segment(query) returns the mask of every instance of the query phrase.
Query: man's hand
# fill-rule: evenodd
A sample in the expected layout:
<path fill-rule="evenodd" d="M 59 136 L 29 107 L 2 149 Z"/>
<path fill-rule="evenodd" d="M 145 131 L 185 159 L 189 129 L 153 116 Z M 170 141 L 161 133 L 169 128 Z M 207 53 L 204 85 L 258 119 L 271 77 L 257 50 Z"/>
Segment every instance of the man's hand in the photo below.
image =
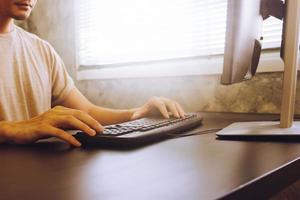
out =
<path fill-rule="evenodd" d="M 181 106 L 175 101 L 168 99 L 164 97 L 152 97 L 142 107 L 134 109 L 133 116 L 132 114 L 131 120 L 133 120 L 148 116 L 156 115 L 160 114 L 164 116 L 165 118 L 169 118 L 170 117 L 169 112 L 174 116 L 177 118 L 182 117 L 184 117 L 185 113 Z"/>
<path fill-rule="evenodd" d="M 19 144 L 26 144 L 31 143 L 43 138 L 52 137 L 56 137 L 61 139 L 77 147 L 81 146 L 80 142 L 73 137 L 73 136 L 63 130 L 78 129 L 92 136 L 93 136 L 98 132 L 102 132 L 104 129 L 96 120 L 86 113 L 81 111 L 58 106 L 40 115 L 29 120 L 16 122 L 7 122 L 9 121 L 0 122 L 1 132 L 3 135 L 5 141 L 11 142 Z"/>

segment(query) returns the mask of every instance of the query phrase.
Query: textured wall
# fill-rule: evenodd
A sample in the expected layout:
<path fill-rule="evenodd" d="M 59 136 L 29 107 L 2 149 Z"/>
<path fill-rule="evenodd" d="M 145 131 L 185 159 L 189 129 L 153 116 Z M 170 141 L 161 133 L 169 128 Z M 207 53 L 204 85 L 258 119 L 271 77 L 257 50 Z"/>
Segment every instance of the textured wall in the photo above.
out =
<path fill-rule="evenodd" d="M 188 77 L 135 79 L 107 80 L 77 81 L 76 84 L 81 91 L 93 102 L 99 105 L 117 108 L 123 108 L 134 107 L 140 105 L 153 95 L 170 97 L 178 101 L 189 111 L 203 110 L 216 111 L 241 112 L 267 112 L 276 113 L 280 111 L 282 73 L 270 73 L 268 74 L 259 74 L 253 80 L 231 86 L 223 86 L 219 84 L 219 76 L 192 76 Z M 32 16 L 27 22 L 22 24 L 23 27 L 49 41 L 63 58 L 69 71 L 74 78 L 76 69 L 75 62 L 75 52 L 74 19 L 75 13 L 73 12 L 74 0 L 40 0 L 37 5 Z M 300 105 L 297 101 L 296 108 L 297 113 L 300 113 Z"/>
<path fill-rule="evenodd" d="M 142 103 L 149 97 L 153 95 L 163 95 L 177 100 L 189 111 L 197 110 L 233 112 L 270 112 L 274 113 L 279 112 L 280 105 L 281 85 L 281 74 L 261 74 L 250 81 L 230 86 L 223 86 L 219 84 L 219 78 L 215 76 L 203 76 L 176 78 L 153 79 L 135 80 L 137 79 L 128 80 L 94 81 L 88 81 L 83 84 L 87 89 L 83 91 L 92 101 L 102 103 L 109 106 L 115 106 L 123 108 L 137 105 Z"/>

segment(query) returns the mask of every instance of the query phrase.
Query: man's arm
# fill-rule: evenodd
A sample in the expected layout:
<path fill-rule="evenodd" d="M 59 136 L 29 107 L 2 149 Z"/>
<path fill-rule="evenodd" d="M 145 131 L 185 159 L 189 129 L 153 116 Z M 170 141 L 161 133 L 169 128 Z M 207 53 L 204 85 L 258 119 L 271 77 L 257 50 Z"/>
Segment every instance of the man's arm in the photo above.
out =
<path fill-rule="evenodd" d="M 87 113 L 103 125 L 113 124 L 118 123 L 124 122 L 140 118 L 152 115 L 162 114 L 165 118 L 169 118 L 169 112 L 173 114 L 176 117 L 183 117 L 185 114 L 183 110 L 180 105 L 176 102 L 163 97 L 153 97 L 149 100 L 143 106 L 136 108 L 124 110 L 114 109 L 105 108 L 94 105 L 86 98 L 85 98 L 77 88 L 74 88 L 70 93 L 66 99 L 62 103 L 62 105 L 69 108 L 76 109 L 83 111 Z"/>
<path fill-rule="evenodd" d="M 64 100 L 61 104 L 63 106 L 74 109 L 83 111 L 85 112 L 98 121 L 100 124 L 105 125 L 116 123 L 118 123 L 130 120 L 133 114 L 135 109 L 124 110 L 112 109 L 105 108 L 98 106 L 96 106 L 90 102 L 87 98 L 83 96 L 81 92 L 75 87 L 70 93 Z"/>

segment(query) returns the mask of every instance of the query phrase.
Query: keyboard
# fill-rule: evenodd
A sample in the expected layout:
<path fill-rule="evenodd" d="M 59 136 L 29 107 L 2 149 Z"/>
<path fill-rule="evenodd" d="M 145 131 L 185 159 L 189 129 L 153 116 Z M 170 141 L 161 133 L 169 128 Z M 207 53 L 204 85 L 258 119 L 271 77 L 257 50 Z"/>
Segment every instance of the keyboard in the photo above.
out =
<path fill-rule="evenodd" d="M 80 141 L 84 146 L 96 146 L 119 147 L 119 148 L 126 147 L 136 147 L 141 146 L 159 141 L 170 138 L 174 134 L 178 134 L 185 133 L 186 131 L 201 125 L 202 121 L 202 116 L 197 113 L 187 113 L 184 117 L 180 118 L 173 118 L 167 119 L 160 117 L 152 117 L 144 118 L 123 123 L 105 126 L 105 130 L 101 133 L 99 133 L 95 136 L 90 136 L 82 132 L 78 132 L 74 137 Z"/>

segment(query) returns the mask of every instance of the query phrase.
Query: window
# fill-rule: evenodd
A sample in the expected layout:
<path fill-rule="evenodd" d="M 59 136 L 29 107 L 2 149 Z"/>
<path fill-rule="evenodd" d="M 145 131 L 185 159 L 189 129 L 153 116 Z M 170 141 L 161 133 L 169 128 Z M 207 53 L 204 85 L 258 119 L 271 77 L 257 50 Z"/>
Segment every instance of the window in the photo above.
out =
<path fill-rule="evenodd" d="M 135 63 L 149 61 L 156 61 L 204 56 L 219 55 L 223 54 L 224 50 L 227 0 L 85 0 L 77 0 L 78 14 L 78 37 L 79 65 L 84 66 L 108 66 L 114 64 Z M 265 23 L 264 28 L 264 34 L 263 48 L 275 48 L 280 46 L 282 21 L 270 17 Z"/>

